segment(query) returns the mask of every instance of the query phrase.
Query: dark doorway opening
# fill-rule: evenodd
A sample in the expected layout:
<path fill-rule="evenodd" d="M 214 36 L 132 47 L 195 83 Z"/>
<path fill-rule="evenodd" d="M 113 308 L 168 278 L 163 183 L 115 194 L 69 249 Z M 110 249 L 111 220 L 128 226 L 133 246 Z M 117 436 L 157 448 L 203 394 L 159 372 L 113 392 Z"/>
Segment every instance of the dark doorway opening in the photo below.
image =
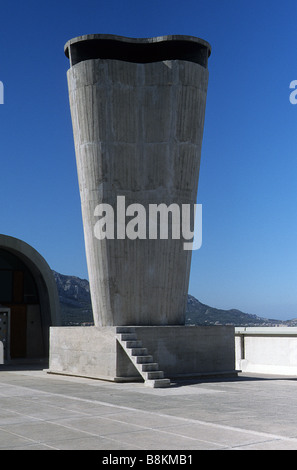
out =
<path fill-rule="evenodd" d="M 43 340 L 42 325 L 42 320 L 39 296 L 37 285 L 31 272 L 24 262 L 14 254 L 1 248 L 0 251 L 0 308 L 9 308 L 9 313 L 6 343 L 5 348 L 5 359 L 32 358 L 44 357 L 46 354 Z"/>

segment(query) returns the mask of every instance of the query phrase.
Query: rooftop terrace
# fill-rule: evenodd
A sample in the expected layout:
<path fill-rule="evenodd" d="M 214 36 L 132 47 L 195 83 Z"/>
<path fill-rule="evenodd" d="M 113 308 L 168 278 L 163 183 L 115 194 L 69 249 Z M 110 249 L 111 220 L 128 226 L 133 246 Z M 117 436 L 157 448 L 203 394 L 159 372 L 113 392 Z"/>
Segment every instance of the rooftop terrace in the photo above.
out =
<path fill-rule="evenodd" d="M 297 450 L 297 379 L 286 377 L 239 374 L 237 378 L 179 382 L 166 389 L 155 389 L 146 387 L 141 383 L 112 383 L 96 380 L 48 374 L 44 369 L 22 367 L 0 366 L 0 449 L 15 449 L 106 450 L 279 450 Z"/>

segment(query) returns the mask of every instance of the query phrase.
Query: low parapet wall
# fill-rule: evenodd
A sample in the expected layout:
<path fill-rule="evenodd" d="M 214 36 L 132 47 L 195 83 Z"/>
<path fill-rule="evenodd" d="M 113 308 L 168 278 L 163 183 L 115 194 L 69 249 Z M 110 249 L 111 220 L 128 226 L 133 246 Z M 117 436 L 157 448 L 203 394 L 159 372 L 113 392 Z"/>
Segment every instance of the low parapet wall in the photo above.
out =
<path fill-rule="evenodd" d="M 260 373 L 284 375 L 297 376 L 297 328 L 293 327 L 239 327 L 235 329 L 235 345 L 236 369 L 243 372 Z"/>

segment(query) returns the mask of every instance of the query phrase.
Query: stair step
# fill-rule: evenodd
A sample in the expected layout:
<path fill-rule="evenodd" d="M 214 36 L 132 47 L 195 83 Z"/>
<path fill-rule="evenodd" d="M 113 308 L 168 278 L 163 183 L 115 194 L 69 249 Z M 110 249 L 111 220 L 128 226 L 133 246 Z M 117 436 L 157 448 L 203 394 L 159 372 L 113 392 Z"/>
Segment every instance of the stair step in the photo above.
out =
<path fill-rule="evenodd" d="M 140 347 L 137 347 L 133 348 L 129 348 L 130 354 L 133 356 L 147 356 L 148 353 L 147 348 Z"/>
<path fill-rule="evenodd" d="M 135 329 L 134 327 L 124 326 L 119 326 L 121 327 L 116 327 L 116 333 L 135 333 Z"/>
<path fill-rule="evenodd" d="M 149 355 L 144 355 L 142 356 L 137 356 L 135 357 L 137 364 L 139 364 L 152 363 L 153 361 L 153 356 Z"/>
<path fill-rule="evenodd" d="M 141 368 L 142 372 L 155 371 L 159 370 L 159 366 L 158 363 L 148 362 L 150 363 L 143 363 L 141 364 Z"/>
<path fill-rule="evenodd" d="M 142 341 L 138 340 L 130 340 L 126 341 L 126 347 L 130 349 L 131 348 L 142 348 Z"/>
<path fill-rule="evenodd" d="M 170 385 L 170 379 L 164 378 L 163 379 L 159 379 L 147 380 L 145 381 L 145 385 L 149 387 L 156 388 L 162 388 L 169 387 Z"/>
<path fill-rule="evenodd" d="M 134 333 L 121 333 L 119 334 L 118 335 L 120 340 L 122 341 L 137 340 L 136 334 Z"/>
<path fill-rule="evenodd" d="M 157 371 L 152 371 L 144 372 L 143 374 L 143 378 L 144 376 L 145 380 L 162 379 L 164 378 L 164 372 L 159 370 Z"/>

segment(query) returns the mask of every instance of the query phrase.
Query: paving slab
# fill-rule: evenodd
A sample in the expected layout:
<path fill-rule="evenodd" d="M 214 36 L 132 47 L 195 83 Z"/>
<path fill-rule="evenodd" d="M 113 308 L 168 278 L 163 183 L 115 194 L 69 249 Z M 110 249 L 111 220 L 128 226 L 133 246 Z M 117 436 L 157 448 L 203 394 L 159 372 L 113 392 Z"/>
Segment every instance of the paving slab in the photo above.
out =
<path fill-rule="evenodd" d="M 240 374 L 237 378 L 177 382 L 165 389 L 153 389 L 141 383 L 113 383 L 91 379 L 49 374 L 46 369 L 31 368 L 27 366 L 18 367 L 0 366 L 0 450 L 99 450 L 126 451 L 139 450 L 154 451 L 237 450 L 297 450 L 297 378 Z"/>

